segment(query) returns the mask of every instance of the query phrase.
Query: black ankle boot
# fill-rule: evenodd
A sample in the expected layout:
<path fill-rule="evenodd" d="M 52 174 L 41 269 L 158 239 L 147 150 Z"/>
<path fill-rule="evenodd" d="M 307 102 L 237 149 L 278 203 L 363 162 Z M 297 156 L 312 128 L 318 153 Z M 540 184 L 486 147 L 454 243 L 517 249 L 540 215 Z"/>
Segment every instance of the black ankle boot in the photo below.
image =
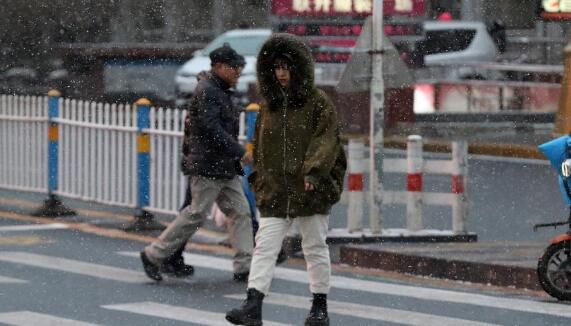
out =
<path fill-rule="evenodd" d="M 237 325 L 258 326 L 262 326 L 262 301 L 265 295 L 254 288 L 247 289 L 247 299 L 243 303 L 241 307 L 227 312 L 226 316 L 226 320 L 233 324 Z"/>
<path fill-rule="evenodd" d="M 327 294 L 314 293 L 313 296 L 312 306 L 310 311 L 305 321 L 305 326 L 329 326 L 329 320 L 327 310 Z"/>

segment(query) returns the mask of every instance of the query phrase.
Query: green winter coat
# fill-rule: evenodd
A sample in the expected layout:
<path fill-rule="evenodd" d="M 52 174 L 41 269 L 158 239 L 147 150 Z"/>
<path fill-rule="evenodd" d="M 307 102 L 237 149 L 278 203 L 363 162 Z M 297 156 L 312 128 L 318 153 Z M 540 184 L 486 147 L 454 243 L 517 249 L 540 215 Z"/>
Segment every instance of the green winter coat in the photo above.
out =
<path fill-rule="evenodd" d="M 332 205 L 339 200 L 343 187 L 343 181 L 346 168 L 346 159 L 339 137 L 339 132 L 335 107 L 323 92 L 313 86 L 313 62 L 308 48 L 296 37 L 286 34 L 275 34 L 263 45 L 257 60 L 257 71 L 260 91 L 264 101 L 257 120 L 254 141 L 254 170 L 250 178 L 251 186 L 256 195 L 256 201 L 262 217 L 287 217 L 308 216 L 316 214 L 328 214 Z M 292 76 L 289 90 L 282 89 L 275 79 L 272 67 L 275 54 L 288 53 L 295 65 L 291 70 Z M 310 182 L 316 187 L 315 191 L 305 191 L 305 182 Z"/>

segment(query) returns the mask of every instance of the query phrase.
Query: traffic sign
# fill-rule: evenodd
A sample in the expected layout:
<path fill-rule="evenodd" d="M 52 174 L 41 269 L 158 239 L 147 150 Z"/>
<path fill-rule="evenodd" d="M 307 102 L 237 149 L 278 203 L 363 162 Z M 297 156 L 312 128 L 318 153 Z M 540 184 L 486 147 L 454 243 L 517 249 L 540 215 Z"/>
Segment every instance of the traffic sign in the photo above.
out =
<path fill-rule="evenodd" d="M 338 92 L 345 93 L 366 91 L 370 90 L 372 62 L 371 59 L 371 37 L 372 29 L 370 16 L 365 21 L 361 34 L 358 39 L 352 55 L 346 66 L 341 78 L 337 86 Z M 383 32 L 383 76 L 386 89 L 407 87 L 414 84 L 414 78 L 410 69 L 402 60 L 398 52 L 388 37 Z"/>

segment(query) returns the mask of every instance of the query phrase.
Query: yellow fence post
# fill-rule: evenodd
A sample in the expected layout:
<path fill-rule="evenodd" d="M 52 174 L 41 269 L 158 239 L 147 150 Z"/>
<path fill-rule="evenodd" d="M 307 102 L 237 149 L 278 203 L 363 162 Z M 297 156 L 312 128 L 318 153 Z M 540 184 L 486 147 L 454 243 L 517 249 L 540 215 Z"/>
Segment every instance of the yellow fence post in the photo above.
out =
<path fill-rule="evenodd" d="M 150 204 L 150 182 L 151 162 L 150 158 L 151 144 L 150 136 L 148 130 L 151 126 L 150 114 L 151 106 L 151 102 L 145 98 L 141 98 L 135 103 L 137 111 L 137 169 L 136 173 L 137 177 L 137 200 L 135 212 L 135 217 L 133 222 L 125 227 L 125 231 L 161 230 L 165 227 L 155 220 L 153 214 L 146 209 Z"/>

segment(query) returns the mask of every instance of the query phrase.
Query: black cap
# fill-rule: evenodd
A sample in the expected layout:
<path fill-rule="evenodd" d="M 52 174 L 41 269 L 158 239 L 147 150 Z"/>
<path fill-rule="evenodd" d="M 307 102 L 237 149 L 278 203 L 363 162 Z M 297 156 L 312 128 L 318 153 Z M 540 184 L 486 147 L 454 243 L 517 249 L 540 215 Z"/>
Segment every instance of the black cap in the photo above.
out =
<path fill-rule="evenodd" d="M 227 64 L 232 67 L 237 67 L 245 65 L 245 61 L 244 57 L 240 55 L 226 42 L 223 46 L 212 51 L 209 55 L 212 65 L 216 63 L 222 63 Z"/>

